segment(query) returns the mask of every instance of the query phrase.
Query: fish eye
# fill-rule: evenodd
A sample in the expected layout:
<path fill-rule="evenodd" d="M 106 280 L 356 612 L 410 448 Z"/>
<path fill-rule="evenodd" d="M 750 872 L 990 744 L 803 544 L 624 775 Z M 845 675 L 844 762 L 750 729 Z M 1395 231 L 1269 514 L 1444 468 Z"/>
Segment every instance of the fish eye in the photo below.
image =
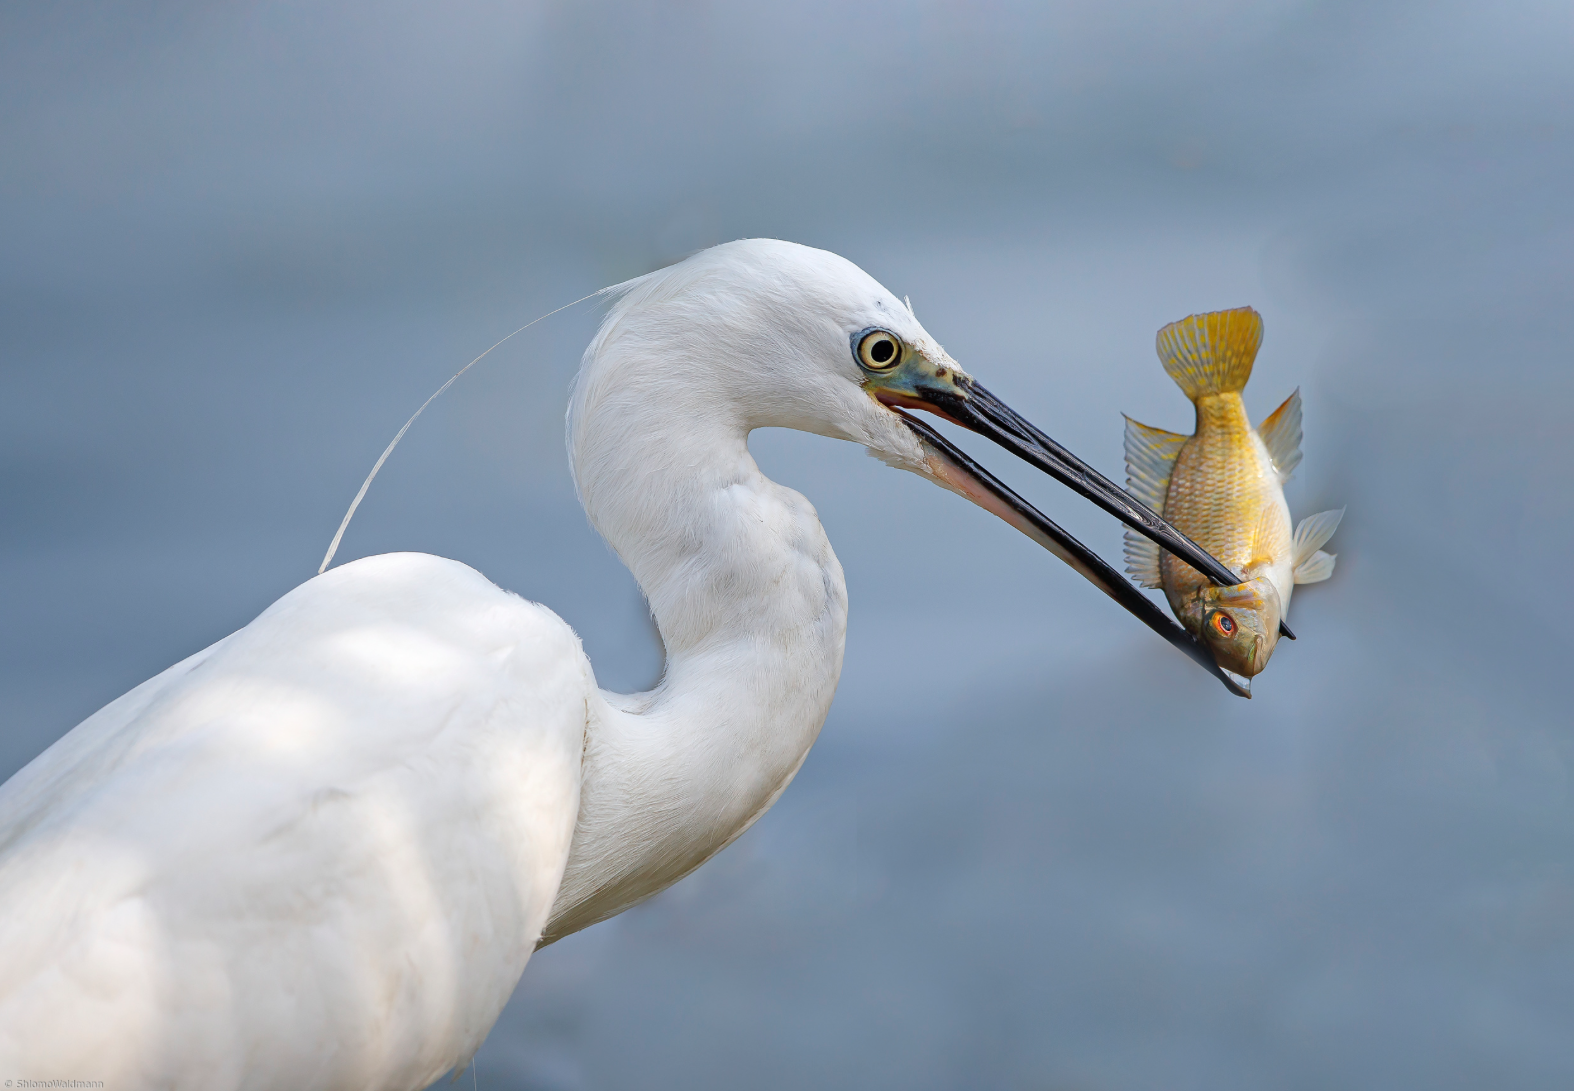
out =
<path fill-rule="evenodd" d="M 1215 612 L 1211 619 L 1213 627 L 1222 635 L 1226 637 L 1231 637 L 1235 634 L 1237 627 L 1232 617 L 1225 612 Z"/>
<path fill-rule="evenodd" d="M 901 344 L 894 334 L 883 330 L 872 330 L 859 341 L 857 353 L 860 364 L 866 369 L 875 370 L 887 370 L 899 362 L 901 355 Z"/>

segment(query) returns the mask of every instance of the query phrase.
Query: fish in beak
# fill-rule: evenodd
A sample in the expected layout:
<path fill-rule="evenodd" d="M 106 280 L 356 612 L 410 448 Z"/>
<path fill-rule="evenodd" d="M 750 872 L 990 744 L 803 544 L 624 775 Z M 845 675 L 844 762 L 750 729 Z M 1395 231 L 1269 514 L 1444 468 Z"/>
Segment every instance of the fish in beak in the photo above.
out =
<path fill-rule="evenodd" d="M 1250 692 L 1222 670 L 1207 647 L 1168 616 L 1124 576 L 925 423 L 904 410 L 924 410 L 984 436 L 1058 480 L 1222 586 L 1239 584 L 1239 577 L 1153 511 L 1032 425 L 947 358 L 938 359 L 909 345 L 889 330 L 873 328 L 856 332 L 850 341 L 868 393 L 900 415 L 922 444 L 932 478 L 1006 521 L 1052 552 L 1216 678 L 1235 695 L 1249 697 Z"/>
<path fill-rule="evenodd" d="M 1339 525 L 1343 508 L 1307 517 L 1293 530 L 1283 486 L 1301 459 L 1301 403 L 1298 390 L 1261 424 L 1253 428 L 1241 398 L 1264 334 L 1261 316 L 1250 307 L 1190 316 L 1160 329 L 1155 344 L 1165 370 L 1195 406 L 1195 434 L 1172 433 L 1127 418 L 1125 442 L 1128 484 L 1140 497 L 1242 574 L 1240 585 L 1224 589 L 1180 560 L 1127 532 L 1128 573 L 1142 585 L 1162 589 L 1177 620 L 1211 647 L 1220 666 L 1248 680 L 1264 670 L 1279 638 L 1296 639 L 1284 620 L 1296 586 L 1329 578 L 1336 558 L 1320 549 Z"/>

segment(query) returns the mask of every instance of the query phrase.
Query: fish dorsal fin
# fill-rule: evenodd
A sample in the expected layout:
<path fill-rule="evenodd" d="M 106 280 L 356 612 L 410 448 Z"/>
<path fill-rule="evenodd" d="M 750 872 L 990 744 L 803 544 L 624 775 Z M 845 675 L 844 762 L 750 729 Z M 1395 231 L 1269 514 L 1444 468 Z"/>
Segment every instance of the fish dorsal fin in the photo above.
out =
<path fill-rule="evenodd" d="M 1171 432 L 1143 424 L 1126 416 L 1124 447 L 1129 492 L 1161 515 L 1174 461 L 1190 436 Z"/>
<path fill-rule="evenodd" d="M 1157 513 L 1162 513 L 1175 458 L 1190 437 L 1147 426 L 1126 416 L 1125 453 L 1128 492 Z M 1129 529 L 1125 533 L 1125 554 L 1128 572 L 1144 586 L 1158 588 L 1162 585 L 1159 563 L 1159 547 L 1150 539 Z"/>
<path fill-rule="evenodd" d="M 1298 569 L 1302 564 L 1313 557 L 1335 532 L 1346 509 L 1341 508 L 1308 516 L 1299 523 L 1294 533 L 1292 548 L 1292 565 Z M 1332 571 L 1331 559 L 1327 570 Z"/>
<path fill-rule="evenodd" d="M 1157 352 L 1166 371 L 1192 401 L 1206 395 L 1241 391 L 1250 377 L 1253 364 L 1263 336 L 1262 318 L 1254 309 L 1247 307 L 1190 316 L 1162 327 L 1156 338 Z"/>
<path fill-rule="evenodd" d="M 1288 480 L 1303 457 L 1300 448 L 1302 438 L 1302 405 L 1298 387 L 1283 403 L 1258 426 L 1258 432 L 1283 482 Z"/>

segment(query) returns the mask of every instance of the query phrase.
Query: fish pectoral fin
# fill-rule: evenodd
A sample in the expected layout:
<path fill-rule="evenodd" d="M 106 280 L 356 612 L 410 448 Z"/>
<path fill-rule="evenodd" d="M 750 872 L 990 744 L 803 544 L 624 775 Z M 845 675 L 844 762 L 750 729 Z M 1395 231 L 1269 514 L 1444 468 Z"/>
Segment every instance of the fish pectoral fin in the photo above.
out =
<path fill-rule="evenodd" d="M 1337 528 L 1346 509 L 1341 508 L 1311 515 L 1301 521 L 1294 532 L 1292 547 L 1292 565 L 1298 569 L 1301 564 L 1311 558 L 1331 537 Z"/>
<path fill-rule="evenodd" d="M 1282 404 L 1259 425 L 1257 431 L 1267 450 L 1282 481 L 1287 481 L 1302 458 L 1301 445 L 1303 436 L 1302 423 L 1302 404 L 1298 387 Z"/>
<path fill-rule="evenodd" d="M 1293 580 L 1296 585 L 1320 582 L 1329 578 L 1334 571 L 1337 555 L 1318 550 L 1293 569 Z"/>
<path fill-rule="evenodd" d="M 1162 514 L 1175 459 L 1190 436 L 1178 434 L 1145 425 L 1126 416 L 1125 451 L 1128 491 L 1156 513 Z M 1129 529 L 1125 533 L 1125 553 L 1128 573 L 1144 587 L 1159 588 L 1163 584 L 1159 566 L 1160 548 L 1150 539 Z"/>

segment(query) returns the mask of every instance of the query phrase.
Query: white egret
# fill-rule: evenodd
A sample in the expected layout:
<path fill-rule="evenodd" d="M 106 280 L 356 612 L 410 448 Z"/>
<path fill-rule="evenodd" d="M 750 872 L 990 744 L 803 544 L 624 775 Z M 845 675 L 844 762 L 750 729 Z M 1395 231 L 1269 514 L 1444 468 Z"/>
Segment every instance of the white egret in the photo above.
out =
<path fill-rule="evenodd" d="M 1211 660 L 1125 580 L 902 408 L 927 408 L 992 437 L 1222 579 L 1230 573 L 1001 404 L 954 363 L 898 299 L 849 262 L 821 250 L 759 240 L 723 245 L 623 286 L 585 356 L 568 414 L 571 467 L 588 516 L 640 581 L 668 652 L 665 675 L 653 691 L 627 696 L 600 691 L 574 631 L 548 610 L 500 589 L 462 563 L 419 554 L 379 555 L 334 568 L 291 591 L 244 628 L 165 671 L 88 718 L 0 788 L 0 1075 L 20 1080 L 95 1079 L 108 1088 L 420 1089 L 474 1055 L 538 946 L 612 916 L 688 874 L 754 823 L 793 778 L 825 719 L 841 669 L 847 604 L 842 572 L 808 500 L 762 476 L 746 446 L 752 428 L 786 426 L 859 443 L 882 460 L 968 496 L 1039 540 L 1212 670 Z"/>

